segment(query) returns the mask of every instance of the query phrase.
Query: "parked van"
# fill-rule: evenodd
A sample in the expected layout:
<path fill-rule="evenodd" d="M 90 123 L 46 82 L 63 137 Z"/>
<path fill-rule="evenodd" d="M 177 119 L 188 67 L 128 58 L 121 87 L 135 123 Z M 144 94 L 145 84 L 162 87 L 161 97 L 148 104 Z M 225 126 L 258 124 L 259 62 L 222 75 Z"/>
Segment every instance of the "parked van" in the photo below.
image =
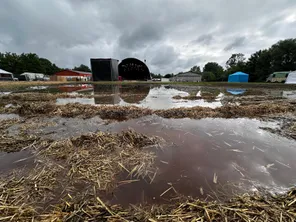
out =
<path fill-rule="evenodd" d="M 269 75 L 269 76 L 266 81 L 267 82 L 283 83 L 285 83 L 286 80 L 288 76 L 289 72 L 288 72 L 282 71 L 284 72 L 275 72 Z"/>

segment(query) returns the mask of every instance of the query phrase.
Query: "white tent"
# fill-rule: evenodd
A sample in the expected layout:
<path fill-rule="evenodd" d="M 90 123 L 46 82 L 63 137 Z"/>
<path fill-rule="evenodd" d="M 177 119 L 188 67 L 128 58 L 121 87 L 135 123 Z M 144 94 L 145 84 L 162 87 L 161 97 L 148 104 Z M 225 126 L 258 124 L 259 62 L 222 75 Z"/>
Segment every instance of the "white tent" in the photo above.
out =
<path fill-rule="evenodd" d="M 13 74 L 2 69 L 0 69 L 0 74 Z"/>
<path fill-rule="evenodd" d="M 296 84 L 296 71 L 291 72 L 289 73 L 287 78 L 285 84 Z"/>
<path fill-rule="evenodd" d="M 20 75 L 21 76 L 25 76 L 25 77 L 27 81 L 38 80 L 43 80 L 44 78 L 44 74 L 42 73 L 35 73 L 25 72 Z"/>

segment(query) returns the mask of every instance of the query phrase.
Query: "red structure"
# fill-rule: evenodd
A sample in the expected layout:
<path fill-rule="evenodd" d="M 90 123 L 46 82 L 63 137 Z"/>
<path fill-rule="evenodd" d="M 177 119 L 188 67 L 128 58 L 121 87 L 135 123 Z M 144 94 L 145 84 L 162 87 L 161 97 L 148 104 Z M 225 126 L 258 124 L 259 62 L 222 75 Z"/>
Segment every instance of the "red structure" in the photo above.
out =
<path fill-rule="evenodd" d="M 52 81 L 91 81 L 92 79 L 92 73 L 90 72 L 85 72 L 73 70 L 64 70 L 54 74 L 51 78 Z"/>

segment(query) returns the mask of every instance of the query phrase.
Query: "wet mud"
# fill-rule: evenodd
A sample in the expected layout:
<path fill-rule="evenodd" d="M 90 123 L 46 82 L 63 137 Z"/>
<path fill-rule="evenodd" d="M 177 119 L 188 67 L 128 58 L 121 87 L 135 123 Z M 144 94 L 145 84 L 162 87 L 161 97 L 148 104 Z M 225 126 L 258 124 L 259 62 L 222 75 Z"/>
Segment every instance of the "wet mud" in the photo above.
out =
<path fill-rule="evenodd" d="M 0 95 L 0 130 L 1 134 L 0 149 L 0 196 L 5 197 L 0 199 L 0 218 L 18 221 L 45 220 L 67 220 L 76 219 L 105 220 L 109 218 L 116 220 L 156 221 L 185 220 L 194 220 L 196 215 L 204 220 L 212 221 L 227 218 L 234 221 L 257 217 L 258 221 L 281 215 L 278 221 L 293 218 L 296 177 L 294 173 L 296 169 L 295 160 L 295 103 L 294 92 L 271 91 L 256 89 L 230 89 L 178 86 L 116 86 L 94 87 L 90 85 L 79 89 L 75 86 L 57 86 L 65 93 L 36 93 Z M 38 92 L 49 88 L 33 88 Z M 233 210 L 240 213 L 234 215 Z"/>

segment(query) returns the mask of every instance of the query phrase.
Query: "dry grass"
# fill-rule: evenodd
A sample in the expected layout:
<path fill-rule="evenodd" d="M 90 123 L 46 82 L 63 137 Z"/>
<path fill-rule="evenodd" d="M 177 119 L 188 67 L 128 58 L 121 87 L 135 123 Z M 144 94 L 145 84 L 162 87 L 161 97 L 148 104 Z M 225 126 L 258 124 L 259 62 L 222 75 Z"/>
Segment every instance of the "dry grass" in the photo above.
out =
<path fill-rule="evenodd" d="M 5 133 L 6 130 L 11 126 L 20 122 L 20 120 L 16 118 L 12 118 L 14 119 L 5 119 L 0 121 L 0 132 L 1 134 Z"/>
<path fill-rule="evenodd" d="M 25 103 L 19 106 L 2 109 L 2 113 L 15 113 L 27 117 L 31 117 L 43 115 L 47 116 L 51 116 L 55 115 L 65 117 L 75 117 L 90 118 L 96 116 L 98 116 L 103 119 L 123 121 L 129 119 L 143 117 L 143 116 L 155 114 L 165 118 L 188 118 L 197 119 L 209 117 L 218 118 L 233 118 L 246 117 L 253 118 L 276 114 L 283 114 L 296 111 L 296 105 L 286 102 L 280 102 L 276 103 L 270 102 L 266 102 L 258 104 L 241 106 L 235 105 L 227 105 L 213 109 L 206 107 L 176 108 L 165 110 L 153 110 L 131 106 L 97 106 L 78 104 L 57 105 L 53 103 L 45 102 L 39 102 L 37 103 Z"/>
<path fill-rule="evenodd" d="M 225 103 L 235 103 L 237 102 L 241 104 L 242 105 L 253 105 L 262 103 L 270 101 L 282 103 L 283 101 L 284 103 L 286 99 L 282 97 L 278 96 L 269 96 L 259 95 L 257 96 L 231 96 L 225 97 L 221 100 Z"/>
<path fill-rule="evenodd" d="M 13 221 L 32 221 L 33 217 L 38 221 L 48 217 L 43 215 L 57 215 L 51 212 L 55 207 L 66 204 L 68 210 L 71 204 L 63 201 L 67 197 L 75 197 L 77 201 L 85 201 L 97 191 L 101 194 L 106 194 L 111 192 L 121 183 L 119 175 L 123 173 L 127 175 L 125 183 L 131 178 L 139 178 L 151 180 L 155 172 L 154 162 L 155 154 L 147 147 L 158 145 L 162 140 L 156 137 L 150 137 L 131 131 L 128 131 L 118 134 L 101 133 L 84 135 L 65 140 L 57 141 L 40 141 L 33 146 L 37 165 L 29 171 L 21 171 L 12 173 L 9 177 L 0 178 L 0 221 L 12 220 Z M 58 214 L 63 215 L 63 211 Z"/>
<path fill-rule="evenodd" d="M 18 119 L 7 119 L 9 120 L 4 120 L 0 121 L 0 135 L 1 133 L 0 140 L 0 152 L 14 152 L 19 151 L 35 143 L 39 140 L 39 138 L 33 135 L 28 135 L 24 134 L 12 136 L 7 131 L 8 128 L 13 125 L 20 122 L 20 120 Z"/>
<path fill-rule="evenodd" d="M 125 208 L 109 205 L 105 196 L 116 189 L 123 183 L 128 183 L 138 178 L 152 182 L 156 171 L 154 162 L 156 156 L 148 146 L 157 146 L 163 141 L 159 138 L 146 136 L 132 131 L 127 131 L 118 134 L 102 133 L 92 133 L 64 140 L 54 141 L 48 140 L 36 142 L 31 151 L 35 154 L 36 164 L 33 168 L 15 172 L 7 177 L 0 177 L 0 221 L 151 221 L 264 221 L 294 221 L 296 214 L 296 190 L 292 190 L 284 195 L 273 196 L 264 194 L 245 194 L 223 202 L 205 201 L 183 197 L 165 205 L 145 206 L 138 205 Z M 6 128 L 15 122 L 11 120 L 6 122 Z M 120 179 L 122 174 L 128 175 L 124 182 Z M 7 129 L 2 126 L 2 130 Z"/>
<path fill-rule="evenodd" d="M 256 105 L 248 105 L 244 106 L 230 105 L 224 106 L 213 109 L 205 107 L 182 108 L 178 108 L 165 110 L 158 110 L 154 112 L 155 114 L 165 118 L 184 118 L 186 117 L 194 119 L 204 118 L 208 117 L 219 118 L 232 118 L 247 117 L 251 118 L 265 116 L 265 115 L 285 113 L 290 112 L 294 112 L 296 109 L 296 107 L 291 104 L 287 103 L 278 104 L 270 103 L 264 103 Z"/>
<path fill-rule="evenodd" d="M 25 149 L 36 143 L 39 139 L 39 138 L 33 135 L 25 135 L 11 136 L 6 134 L 2 134 L 1 136 L 0 145 L 0 151 L 9 153 L 10 152 L 15 152 L 20 151 L 23 149 Z"/>
<path fill-rule="evenodd" d="M 295 221 L 296 213 L 296 190 L 292 190 L 283 195 L 273 196 L 264 196 L 257 194 L 239 196 L 227 202 L 222 203 L 212 202 L 206 202 L 198 200 L 188 200 L 180 203 L 157 206 L 144 207 L 140 206 L 133 206 L 128 209 L 123 209 L 118 206 L 109 206 L 102 201 L 95 191 L 90 195 L 79 200 L 69 195 L 64 201 L 64 203 L 56 206 L 54 211 L 46 214 L 36 216 L 38 221 L 148 221 L 152 222 L 159 221 L 259 221 L 257 222 L 266 221 L 274 222 L 287 221 Z"/>
<path fill-rule="evenodd" d="M 180 100 L 178 99 L 191 100 L 199 100 L 203 99 L 207 101 L 215 101 L 216 97 L 217 96 L 212 95 L 200 96 L 191 95 L 187 96 L 182 96 L 176 95 L 178 96 L 174 96 L 173 99 L 176 99 Z"/>
<path fill-rule="evenodd" d="M 85 94 L 74 94 L 76 95 L 65 93 L 34 93 L 29 92 L 25 93 L 15 93 L 4 95 L 0 97 L 0 102 L 3 104 L 21 104 L 25 102 L 54 102 L 59 98 L 91 98 L 95 97 L 93 95 Z"/>
<path fill-rule="evenodd" d="M 151 145 L 156 145 L 160 139 L 152 136 L 151 138 L 133 131 L 127 131 L 119 134 L 95 133 L 85 135 L 65 140 L 53 142 L 43 142 L 40 152 L 38 148 L 38 156 L 60 162 L 66 164 L 67 176 L 81 180 L 96 183 L 99 190 L 109 190 L 115 187 L 116 176 L 121 172 L 126 172 L 132 177 L 152 177 L 155 171 L 153 166 L 155 155 L 151 152 L 142 149 Z"/>

